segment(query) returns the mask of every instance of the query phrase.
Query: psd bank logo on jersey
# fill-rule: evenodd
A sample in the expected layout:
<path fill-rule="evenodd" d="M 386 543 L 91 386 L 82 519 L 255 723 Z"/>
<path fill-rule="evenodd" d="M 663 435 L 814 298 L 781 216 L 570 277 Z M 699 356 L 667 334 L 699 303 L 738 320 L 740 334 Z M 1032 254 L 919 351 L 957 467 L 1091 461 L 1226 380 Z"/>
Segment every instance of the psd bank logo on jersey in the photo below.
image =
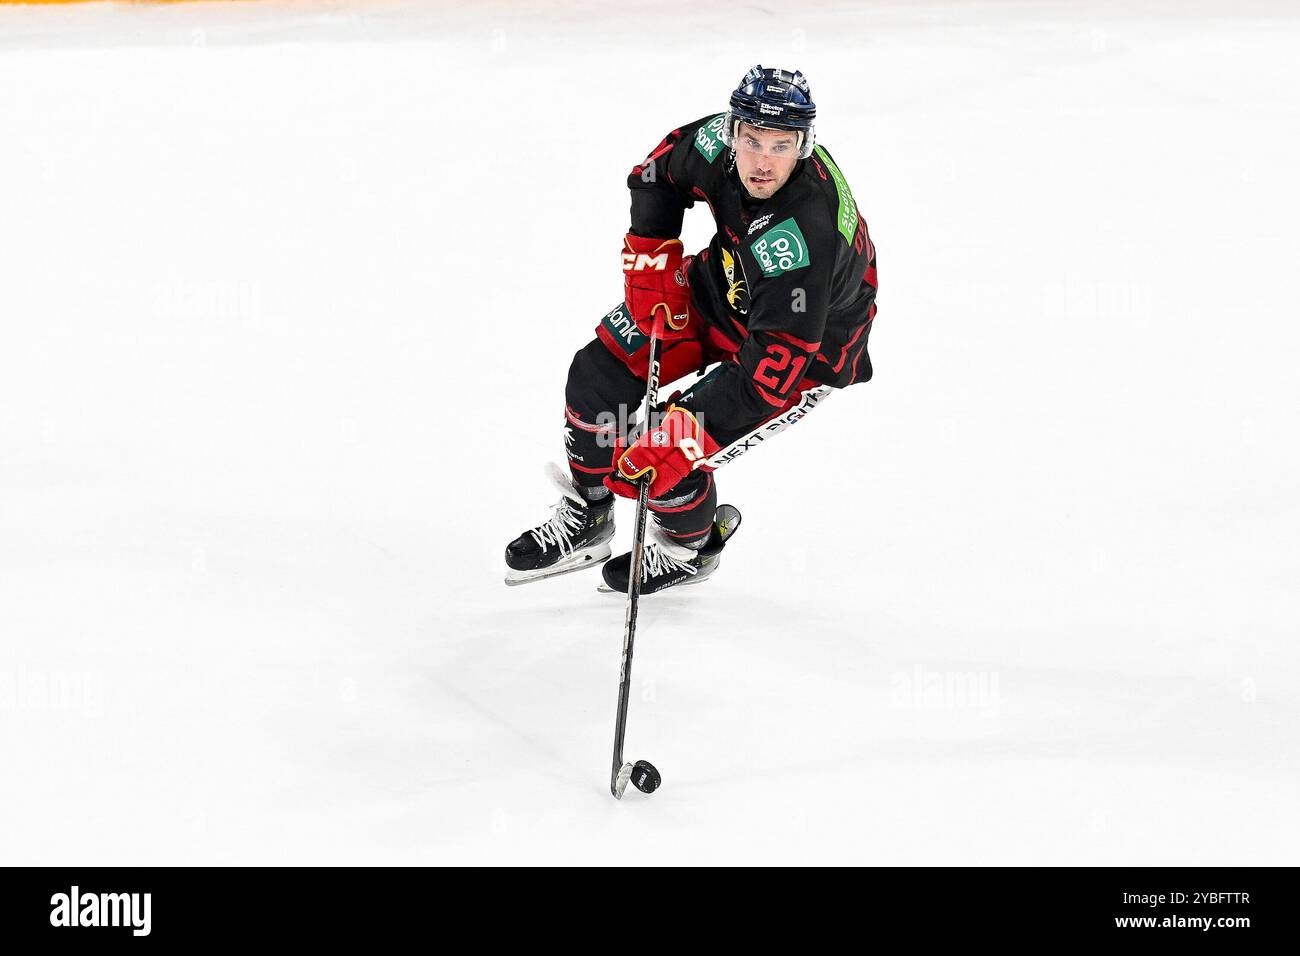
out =
<path fill-rule="evenodd" d="M 763 235 L 751 244 L 751 250 L 766 277 L 774 277 L 809 266 L 811 262 L 807 244 L 795 220 L 791 217 L 773 226 Z"/>
<path fill-rule="evenodd" d="M 694 148 L 712 164 L 722 150 L 721 132 L 725 123 L 725 114 L 719 114 L 698 129 L 694 139 Z"/>
<path fill-rule="evenodd" d="M 627 309 L 626 304 L 621 304 L 603 317 L 601 323 L 610 340 L 616 343 L 626 355 L 631 356 L 637 353 L 649 339 L 640 331 Z"/>

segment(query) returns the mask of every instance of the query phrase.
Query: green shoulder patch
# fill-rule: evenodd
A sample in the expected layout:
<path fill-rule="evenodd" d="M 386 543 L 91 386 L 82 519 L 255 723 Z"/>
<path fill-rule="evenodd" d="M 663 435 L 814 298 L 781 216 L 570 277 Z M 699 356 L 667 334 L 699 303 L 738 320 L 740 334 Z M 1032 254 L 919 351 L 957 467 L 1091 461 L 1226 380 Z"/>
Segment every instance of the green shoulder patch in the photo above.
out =
<path fill-rule="evenodd" d="M 791 217 L 768 228 L 750 247 L 765 277 L 774 277 L 812 265 L 810 253 L 805 239 L 795 219 Z"/>
<path fill-rule="evenodd" d="M 641 333 L 636 324 L 632 319 L 624 303 L 603 317 L 602 323 L 608 332 L 628 356 L 634 355 L 648 340 L 648 336 Z"/>
<path fill-rule="evenodd" d="M 721 135 L 725 120 L 725 114 L 719 114 L 697 129 L 694 139 L 694 147 L 709 163 L 713 163 L 723 150 L 724 145 Z"/>
<path fill-rule="evenodd" d="M 814 152 L 826 167 L 836 187 L 838 199 L 837 228 L 849 244 L 853 243 L 859 219 L 856 204 L 846 180 L 822 146 L 814 146 Z"/>

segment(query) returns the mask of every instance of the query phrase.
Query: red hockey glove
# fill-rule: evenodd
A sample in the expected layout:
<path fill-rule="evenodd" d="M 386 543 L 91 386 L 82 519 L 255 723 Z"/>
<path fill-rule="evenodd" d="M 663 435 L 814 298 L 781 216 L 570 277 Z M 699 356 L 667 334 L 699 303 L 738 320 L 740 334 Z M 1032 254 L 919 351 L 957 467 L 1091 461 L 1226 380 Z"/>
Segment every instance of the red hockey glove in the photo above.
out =
<path fill-rule="evenodd" d="M 614 449 L 614 472 L 603 481 L 614 493 L 631 498 L 637 498 L 639 488 L 632 482 L 645 475 L 650 482 L 649 495 L 653 498 L 661 498 L 692 472 L 696 464 L 717 452 L 720 446 L 704 430 L 691 412 L 672 404 L 658 425 L 644 433 L 629 447 L 619 438 Z"/>
<path fill-rule="evenodd" d="M 625 237 L 622 259 L 625 276 L 625 300 L 632 318 L 642 332 L 649 335 L 656 311 L 662 311 L 664 319 L 663 340 L 668 341 L 689 337 L 693 332 L 689 328 L 690 291 L 685 272 L 692 258 L 683 259 L 680 239 L 667 240 L 641 237 L 628 233 Z"/>

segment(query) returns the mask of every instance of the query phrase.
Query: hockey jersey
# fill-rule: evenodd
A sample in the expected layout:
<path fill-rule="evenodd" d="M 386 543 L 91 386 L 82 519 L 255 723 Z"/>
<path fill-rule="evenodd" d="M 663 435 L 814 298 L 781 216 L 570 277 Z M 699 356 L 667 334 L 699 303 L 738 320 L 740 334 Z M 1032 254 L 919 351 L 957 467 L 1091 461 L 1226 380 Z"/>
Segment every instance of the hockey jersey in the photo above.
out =
<path fill-rule="evenodd" d="M 766 201 L 751 198 L 736 175 L 734 155 L 721 138 L 725 113 L 703 118 L 673 131 L 627 177 L 631 196 L 631 232 L 644 237 L 679 238 L 685 210 L 700 200 L 708 204 L 718 228 L 708 247 L 695 257 L 688 273 L 695 312 L 735 347 L 736 361 L 722 363 L 689 390 L 678 403 L 705 417 L 710 431 L 722 434 L 742 433 L 777 412 L 811 382 L 840 388 L 869 380 L 873 372 L 866 346 L 876 309 L 876 252 L 846 179 L 828 150 L 817 144 L 811 156 L 798 162 L 788 181 Z"/>

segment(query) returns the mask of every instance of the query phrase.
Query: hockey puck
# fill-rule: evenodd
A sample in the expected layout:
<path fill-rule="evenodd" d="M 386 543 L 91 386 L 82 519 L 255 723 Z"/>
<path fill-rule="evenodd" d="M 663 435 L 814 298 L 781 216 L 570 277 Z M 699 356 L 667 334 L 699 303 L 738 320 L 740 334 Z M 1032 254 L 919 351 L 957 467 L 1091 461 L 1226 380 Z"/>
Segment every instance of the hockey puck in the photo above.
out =
<path fill-rule="evenodd" d="M 647 761 L 641 760 L 635 763 L 630 779 L 634 786 L 643 793 L 649 794 L 654 792 L 661 785 L 661 776 L 655 767 Z"/>

